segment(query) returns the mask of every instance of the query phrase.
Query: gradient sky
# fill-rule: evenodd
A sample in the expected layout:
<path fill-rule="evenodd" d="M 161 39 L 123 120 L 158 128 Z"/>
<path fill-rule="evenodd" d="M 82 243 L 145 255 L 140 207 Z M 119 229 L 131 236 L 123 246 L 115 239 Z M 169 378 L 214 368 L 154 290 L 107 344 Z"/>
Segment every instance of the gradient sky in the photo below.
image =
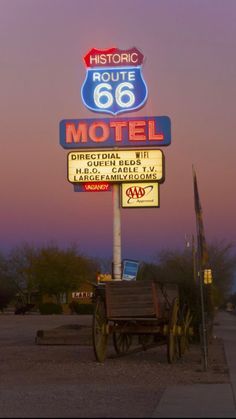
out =
<path fill-rule="evenodd" d="M 66 158 L 68 152 L 59 145 L 59 123 L 62 118 L 95 118 L 100 115 L 91 112 L 82 104 L 80 89 L 87 73 L 82 58 L 92 48 L 106 49 L 115 46 L 122 49 L 139 48 L 144 54 L 143 76 L 149 89 L 149 96 L 146 105 L 134 114 L 123 114 L 124 117 L 139 115 L 146 116 L 170 116 L 172 126 L 172 144 L 164 149 L 166 168 L 166 178 L 160 189 L 160 209 L 122 209 L 121 214 L 122 238 L 122 257 L 143 260 L 151 259 L 160 249 L 173 248 L 184 249 L 186 236 L 196 233 L 192 178 L 192 164 L 196 170 L 207 242 L 224 240 L 235 242 L 236 187 L 236 113 L 236 0 L 0 0 L 0 139 L 1 145 L 0 164 L 1 170 L 0 249 L 8 250 L 24 242 L 40 245 L 53 241 L 63 247 L 77 242 L 80 251 L 88 255 L 107 258 L 112 257 L 113 236 L 112 193 L 75 193 L 72 186 L 67 180 Z"/>

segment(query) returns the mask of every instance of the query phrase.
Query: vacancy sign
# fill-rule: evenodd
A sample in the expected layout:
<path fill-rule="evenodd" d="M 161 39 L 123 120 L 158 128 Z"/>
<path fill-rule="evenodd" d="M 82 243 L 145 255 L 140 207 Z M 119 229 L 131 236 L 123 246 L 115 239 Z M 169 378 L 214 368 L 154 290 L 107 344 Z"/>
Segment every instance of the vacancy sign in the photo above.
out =
<path fill-rule="evenodd" d="M 112 184 L 111 184 L 107 182 L 92 182 L 88 183 L 74 183 L 74 191 L 77 192 L 104 192 L 111 191 L 112 189 Z"/>
<path fill-rule="evenodd" d="M 115 183 L 149 181 L 164 182 L 164 156 L 162 151 L 158 149 L 154 150 L 139 149 L 137 150 L 129 150 L 89 151 L 77 151 L 68 153 L 68 180 L 73 183 L 106 182 L 110 182 Z"/>
<path fill-rule="evenodd" d="M 159 184 L 156 182 L 150 183 L 143 183 L 125 183 L 121 185 L 121 204 L 123 208 L 131 208 L 158 207 L 160 206 L 159 199 Z"/>

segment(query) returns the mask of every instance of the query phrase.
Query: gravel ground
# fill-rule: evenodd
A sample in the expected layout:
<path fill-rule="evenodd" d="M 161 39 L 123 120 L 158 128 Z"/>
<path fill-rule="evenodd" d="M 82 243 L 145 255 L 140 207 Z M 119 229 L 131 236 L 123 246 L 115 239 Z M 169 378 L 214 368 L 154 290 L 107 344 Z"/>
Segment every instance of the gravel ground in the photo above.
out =
<path fill-rule="evenodd" d="M 166 362 L 166 345 L 131 354 L 124 357 L 116 357 L 112 344 L 108 348 L 108 356 L 104 364 L 100 364 L 95 361 L 92 346 L 70 345 L 36 345 L 35 340 L 37 330 L 49 330 L 56 327 L 68 325 L 91 325 L 92 316 L 60 315 L 41 316 L 36 314 L 21 316 L 1 314 L 0 319 L 0 355 L 1 359 L 0 368 L 0 417 L 14 418 L 23 418 L 97 417 L 150 417 L 157 405 L 166 387 L 172 385 L 198 383 L 228 383 L 229 379 L 222 340 L 215 338 L 209 346 L 208 369 L 205 373 L 202 368 L 200 346 L 191 344 L 190 350 L 185 354 L 184 358 L 171 365 Z"/>

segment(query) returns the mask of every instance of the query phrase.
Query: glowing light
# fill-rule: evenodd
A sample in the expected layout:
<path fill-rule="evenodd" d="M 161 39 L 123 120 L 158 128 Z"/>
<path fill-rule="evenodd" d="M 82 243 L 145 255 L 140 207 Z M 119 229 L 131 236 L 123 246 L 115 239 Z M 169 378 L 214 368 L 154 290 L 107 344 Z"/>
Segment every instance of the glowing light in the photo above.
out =
<path fill-rule="evenodd" d="M 91 151 L 77 151 L 68 153 L 68 180 L 73 183 L 107 182 L 119 183 L 120 182 L 143 181 L 164 181 L 164 156 L 161 150 L 144 150 L 119 150 L 103 152 L 99 151 L 89 152 Z"/>
<path fill-rule="evenodd" d="M 62 120 L 60 123 L 60 143 L 65 148 L 96 148 L 98 142 L 100 147 L 113 147 L 117 145 L 122 148 L 126 147 L 149 146 L 162 146 L 169 145 L 171 141 L 170 120 L 167 116 L 163 116 L 159 117 L 121 118 L 111 119 L 113 118 L 95 119 L 67 120 Z"/>
<path fill-rule="evenodd" d="M 115 47 L 105 50 L 101 50 L 93 48 L 84 56 L 84 60 L 87 67 L 91 67 L 104 66 L 104 67 L 111 66 L 120 66 L 141 65 L 143 61 L 143 55 L 138 49 L 134 47 L 128 50 L 121 50 Z"/>

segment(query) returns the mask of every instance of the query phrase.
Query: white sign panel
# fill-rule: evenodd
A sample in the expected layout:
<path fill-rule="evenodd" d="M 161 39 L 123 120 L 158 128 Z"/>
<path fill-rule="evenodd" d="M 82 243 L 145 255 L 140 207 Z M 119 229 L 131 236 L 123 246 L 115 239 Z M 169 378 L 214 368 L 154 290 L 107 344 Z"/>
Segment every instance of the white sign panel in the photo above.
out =
<path fill-rule="evenodd" d="M 124 182 L 156 181 L 160 182 L 164 182 L 164 156 L 162 150 L 152 150 L 141 149 L 137 150 L 124 150 L 92 151 L 76 151 L 68 153 L 68 180 L 73 183 L 88 182 L 102 182 L 106 181 L 115 183 Z"/>
<path fill-rule="evenodd" d="M 126 183 L 121 185 L 121 200 L 123 208 L 130 208 L 151 207 L 159 207 L 160 203 L 159 202 L 159 185 L 156 181 L 152 183 Z"/>

